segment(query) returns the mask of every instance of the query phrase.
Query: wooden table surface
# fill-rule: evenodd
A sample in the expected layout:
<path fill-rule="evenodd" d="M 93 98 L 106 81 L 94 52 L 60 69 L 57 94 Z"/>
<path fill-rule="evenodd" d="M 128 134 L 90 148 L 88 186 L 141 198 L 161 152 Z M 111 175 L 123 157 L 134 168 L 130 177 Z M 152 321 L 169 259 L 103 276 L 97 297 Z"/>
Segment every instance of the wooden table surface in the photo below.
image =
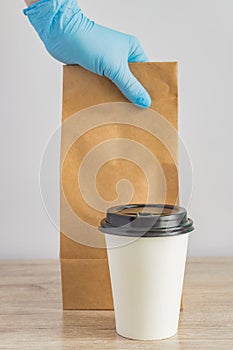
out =
<path fill-rule="evenodd" d="M 194 350 L 216 349 L 220 350 L 233 349 L 233 258 L 197 258 L 188 260 L 186 271 L 184 295 L 184 310 L 181 314 L 178 334 L 170 339 L 159 341 L 138 341 L 128 340 L 119 336 L 115 332 L 114 315 L 113 311 L 62 311 L 59 261 L 0 261 L 0 349 L 20 349 L 25 350 L 34 349 L 38 350 L 43 349 L 85 349 L 89 350 L 96 349 L 144 349 L 173 350 L 177 349 Z"/>

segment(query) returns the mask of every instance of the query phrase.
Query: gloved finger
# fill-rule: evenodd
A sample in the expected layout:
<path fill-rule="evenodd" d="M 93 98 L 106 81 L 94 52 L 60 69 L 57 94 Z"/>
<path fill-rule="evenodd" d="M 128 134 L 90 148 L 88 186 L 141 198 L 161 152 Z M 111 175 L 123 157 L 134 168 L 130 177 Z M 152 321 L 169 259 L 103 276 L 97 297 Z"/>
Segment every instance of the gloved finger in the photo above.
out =
<path fill-rule="evenodd" d="M 145 108 L 146 108 L 150 107 L 151 103 L 151 99 L 148 93 L 144 87 L 142 85 L 135 77 L 130 70 L 128 66 L 128 64 L 124 65 L 126 66 L 122 66 L 119 70 L 114 76 L 112 80 L 115 84 L 121 91 L 126 97 L 129 100 L 133 103 L 140 107 Z"/>
<path fill-rule="evenodd" d="M 130 39 L 130 48 L 129 53 L 128 62 L 144 62 L 148 61 L 148 59 L 143 49 L 142 48 L 140 43 L 137 37 L 131 36 Z"/>

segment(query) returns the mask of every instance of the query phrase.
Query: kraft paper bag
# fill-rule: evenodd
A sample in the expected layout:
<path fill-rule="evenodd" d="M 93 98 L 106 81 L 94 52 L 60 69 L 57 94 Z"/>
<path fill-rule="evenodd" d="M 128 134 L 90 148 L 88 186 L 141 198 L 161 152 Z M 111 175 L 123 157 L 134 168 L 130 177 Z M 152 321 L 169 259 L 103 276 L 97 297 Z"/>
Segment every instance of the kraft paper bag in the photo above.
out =
<path fill-rule="evenodd" d="M 106 78 L 90 72 L 79 66 L 64 66 L 63 79 L 63 102 L 61 148 L 61 177 L 60 222 L 61 226 L 60 249 L 63 301 L 64 309 L 113 309 L 109 271 L 103 233 L 98 231 L 100 220 L 104 217 L 107 207 L 117 204 L 155 202 L 174 204 L 178 204 L 178 175 L 177 160 L 178 146 L 177 125 L 178 121 L 177 110 L 177 62 L 159 63 L 131 63 L 130 68 L 133 73 L 149 92 L 152 99 L 152 104 L 149 110 L 142 109 L 131 104 L 126 99 L 112 82 Z"/>

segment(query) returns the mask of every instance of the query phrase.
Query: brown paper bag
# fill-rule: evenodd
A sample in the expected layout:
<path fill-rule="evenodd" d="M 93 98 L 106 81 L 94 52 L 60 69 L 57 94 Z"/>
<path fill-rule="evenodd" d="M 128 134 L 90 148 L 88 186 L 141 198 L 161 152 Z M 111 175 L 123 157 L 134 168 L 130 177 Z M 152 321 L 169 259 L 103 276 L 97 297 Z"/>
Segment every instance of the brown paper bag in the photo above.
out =
<path fill-rule="evenodd" d="M 121 184 L 120 196 L 122 200 L 129 198 L 131 203 L 142 203 L 148 201 L 148 187 L 150 187 L 150 202 L 165 202 L 171 204 L 178 204 L 178 184 L 177 163 L 178 139 L 176 131 L 177 127 L 177 65 L 174 61 L 166 63 L 130 63 L 130 68 L 139 81 L 143 84 L 150 94 L 152 100 L 151 111 L 141 109 L 130 104 L 110 80 L 90 72 L 78 66 L 64 66 L 62 131 L 61 154 L 61 226 L 60 253 L 62 280 L 63 304 L 64 309 L 113 309 L 110 280 L 107 259 L 103 236 L 97 228 L 106 208 L 95 208 L 95 197 L 100 195 L 99 204 L 103 200 L 110 205 L 117 197 L 116 184 L 122 179 L 128 180 L 133 186 L 133 192 L 128 191 L 128 183 Z M 154 168 L 150 159 L 155 156 L 158 161 Z M 113 155 L 127 153 L 127 158 Z M 107 153 L 111 153 L 108 161 L 104 158 Z M 97 194 L 93 195 L 95 182 Z M 120 148 L 127 142 L 124 151 Z M 139 158 L 131 161 L 135 154 Z M 160 189 L 164 187 L 164 182 L 166 186 L 165 192 Z M 96 171 L 96 177 L 91 173 Z M 103 164 L 99 163 L 103 157 Z M 97 166 L 98 171 L 94 170 Z"/>

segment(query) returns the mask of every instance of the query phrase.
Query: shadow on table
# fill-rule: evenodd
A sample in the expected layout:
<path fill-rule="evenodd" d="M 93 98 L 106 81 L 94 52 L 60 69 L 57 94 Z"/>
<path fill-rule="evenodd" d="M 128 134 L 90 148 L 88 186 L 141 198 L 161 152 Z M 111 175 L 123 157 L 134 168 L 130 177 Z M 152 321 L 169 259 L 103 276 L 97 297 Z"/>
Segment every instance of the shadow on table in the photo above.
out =
<path fill-rule="evenodd" d="M 115 328 L 114 311 L 88 311 L 64 311 L 62 321 L 62 337 L 64 345 L 64 349 L 71 349 L 75 348 L 80 350 L 85 349 L 91 350 L 92 349 L 117 349 L 121 350 L 132 349 L 139 349 L 148 350 L 146 349 L 172 350 L 185 349 L 180 341 L 178 335 L 168 339 L 159 341 L 139 341 L 127 339 L 120 336 L 116 333 Z"/>

